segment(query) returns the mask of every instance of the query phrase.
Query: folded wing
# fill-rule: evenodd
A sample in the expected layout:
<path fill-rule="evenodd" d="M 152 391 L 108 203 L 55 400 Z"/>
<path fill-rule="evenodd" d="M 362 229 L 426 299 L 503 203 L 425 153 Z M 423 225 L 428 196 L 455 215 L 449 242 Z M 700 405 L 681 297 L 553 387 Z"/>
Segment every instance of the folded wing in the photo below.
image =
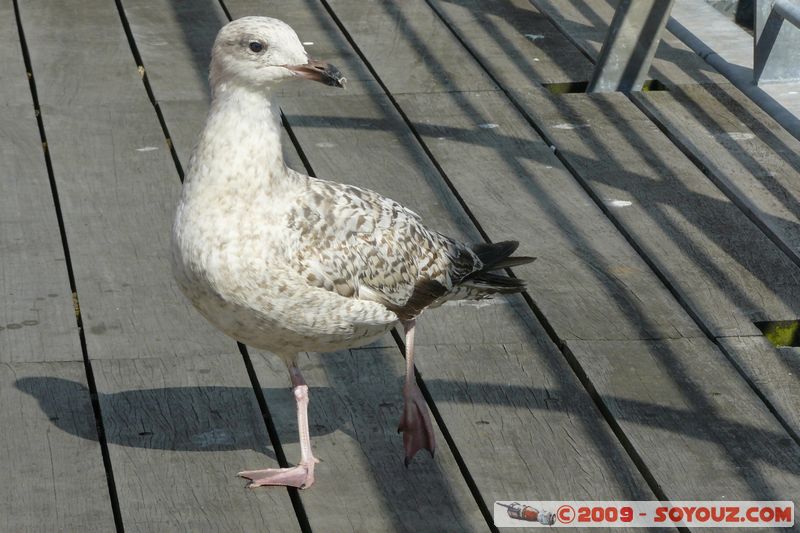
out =
<path fill-rule="evenodd" d="M 295 233 L 294 248 L 289 251 L 295 267 L 310 285 L 334 291 L 343 296 L 380 302 L 403 319 L 413 318 L 426 309 L 452 299 L 481 299 L 496 293 L 512 293 L 524 290 L 524 281 L 491 273 L 491 271 L 533 261 L 528 257 L 511 257 L 518 244 L 512 241 L 492 244 L 464 244 L 426 228 L 417 214 L 399 204 L 372 191 L 328 181 L 310 179 L 306 190 L 288 216 L 287 225 Z"/>

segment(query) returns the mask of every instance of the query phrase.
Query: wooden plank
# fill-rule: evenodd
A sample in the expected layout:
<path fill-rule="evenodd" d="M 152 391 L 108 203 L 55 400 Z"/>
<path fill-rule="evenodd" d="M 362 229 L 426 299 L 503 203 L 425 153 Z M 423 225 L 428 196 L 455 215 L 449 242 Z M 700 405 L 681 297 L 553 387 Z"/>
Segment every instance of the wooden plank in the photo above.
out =
<path fill-rule="evenodd" d="M 23 25 L 35 76 L 47 74 L 37 85 L 41 106 L 99 106 L 104 104 L 121 105 L 125 103 L 141 101 L 144 97 L 143 91 L 129 91 L 141 83 L 140 76 L 120 24 L 118 14 L 113 5 L 108 5 L 103 9 L 91 11 L 89 6 L 57 6 L 50 2 L 36 1 L 19 6 L 23 16 Z"/>
<path fill-rule="evenodd" d="M 759 334 L 750 321 L 796 317 L 797 271 L 729 201 L 621 95 L 592 99 L 578 95 L 551 98 L 533 88 L 527 91 L 512 91 L 514 97 L 534 120 L 546 128 L 548 134 L 600 199 L 613 202 L 608 209 L 634 236 L 639 246 L 668 273 L 668 277 L 715 335 Z M 510 88 L 517 81 L 505 73 L 514 71 L 514 64 L 489 53 L 495 42 L 453 19 L 451 24 L 490 72 Z M 561 2 L 557 6 L 585 26 L 581 29 L 599 35 L 597 28 L 588 29 L 595 11 L 611 16 L 611 11 L 596 2 L 589 8 Z M 675 128 L 681 127 L 689 135 L 703 135 L 702 128 L 684 128 L 688 113 L 675 111 Z M 676 98 L 666 92 L 639 97 L 640 101 L 663 102 Z M 676 94 L 703 94 L 713 88 L 675 88 Z M 702 150 L 705 158 L 721 158 L 719 149 Z M 774 162 L 772 167 L 779 172 L 784 165 Z M 726 111 L 732 124 L 734 112 Z M 660 176 L 657 181 L 645 174 Z M 742 196 L 751 194 L 750 186 Z M 767 206 L 765 198 L 758 207 Z"/>
<path fill-rule="evenodd" d="M 0 362 L 69 361 L 82 360 L 64 256 L 41 143 L 11 1 L 0 2 L 0 19 L 3 25 L 0 34 L 0 69 L 4 74 L 0 80 L 0 178 L 0 267 Z"/>
<path fill-rule="evenodd" d="M 594 59 L 598 56 L 618 2 L 603 0 L 579 0 L 568 2 L 549 0 L 531 0 L 539 11 L 549 16 L 556 26 L 563 30 L 585 54 Z M 656 52 L 650 71 L 651 78 L 675 85 L 691 85 L 701 83 L 726 83 L 725 78 L 711 67 L 669 31 L 665 30 L 662 35 L 662 40 Z"/>
<path fill-rule="evenodd" d="M 482 46 L 480 52 L 481 60 L 490 63 L 503 63 L 502 78 L 504 87 L 524 88 L 536 83 L 564 83 L 588 81 L 593 69 L 592 63 L 542 14 L 527 0 L 461 0 L 457 2 L 442 2 L 434 0 L 428 3 L 445 21 L 449 26 L 458 27 L 460 33 L 471 36 L 470 40 L 480 39 Z"/>
<path fill-rule="evenodd" d="M 340 20 L 347 20 L 348 33 L 359 43 L 361 48 L 370 51 L 370 62 L 375 66 L 380 65 L 382 70 L 390 72 L 395 82 L 394 93 L 417 92 L 428 93 L 457 90 L 497 90 L 495 84 L 485 77 L 473 77 L 465 66 L 474 61 L 465 50 L 442 46 L 452 37 L 444 24 L 436 17 L 431 15 L 429 7 L 423 2 L 348 2 L 332 1 L 331 4 Z M 406 57 L 410 55 L 416 56 L 417 62 L 397 62 L 396 57 Z"/>
<path fill-rule="evenodd" d="M 205 451 L 203 438 L 229 433 L 250 449 L 261 451 L 269 443 L 249 379 L 233 342 L 212 330 L 186 302 L 171 279 L 168 246 L 172 214 L 180 185 L 155 114 L 140 80 L 115 5 L 96 0 L 69 6 L 41 1 L 21 4 L 23 22 L 28 32 L 34 73 L 40 90 L 44 119 L 62 206 L 89 354 L 93 363 L 117 486 L 123 524 L 129 530 L 151 530 L 153 523 L 183 528 L 181 520 L 210 529 L 230 529 L 268 522 L 280 530 L 299 527 L 287 491 L 259 492 L 243 490 L 243 482 L 233 474 L 259 455 L 237 448 L 229 452 L 214 446 Z M 157 432 L 161 448 L 138 447 L 131 438 L 144 431 L 135 424 L 154 419 L 161 421 Z M 241 390 L 233 412 L 224 387 Z M 185 394 L 170 395 L 171 387 L 186 387 Z M 96 97 L 97 105 L 78 106 Z M 193 436 L 201 441 L 189 449 Z M 94 57 L 102 47 L 101 59 Z"/>
<path fill-rule="evenodd" d="M 245 482 L 235 476 L 242 469 L 278 467 L 274 454 L 268 447 L 269 441 L 257 403 L 243 366 L 229 356 L 199 356 L 190 358 L 151 358 L 102 360 L 95 363 L 100 402 L 126 530 L 136 531 L 171 530 L 194 531 L 202 530 L 249 531 L 263 529 L 265 524 L 280 531 L 299 530 L 298 523 L 285 490 L 244 490 Z"/>
<path fill-rule="evenodd" d="M 408 468 L 404 467 L 402 441 L 396 430 L 403 403 L 401 395 L 404 363 L 395 348 L 368 348 L 324 354 L 301 354 L 297 362 L 311 388 L 309 413 L 314 454 L 322 461 L 316 467 L 317 479 L 313 488 L 300 494 L 312 529 L 322 531 L 480 531 L 486 529 L 486 523 L 438 427 L 433 427 L 439 445 L 435 461 L 426 453 L 420 453 Z M 295 461 L 300 454 L 295 417 L 295 402 L 287 387 L 286 365 L 275 356 L 257 352 L 252 359 L 289 461 Z"/>
<path fill-rule="evenodd" d="M 146 100 L 113 107 L 108 106 L 55 108 L 43 103 L 43 113 L 63 210 L 91 358 L 145 357 L 210 355 L 235 351 L 235 345 L 221 334 L 212 333 L 208 325 L 185 299 L 172 279 L 169 252 L 172 215 L 180 191 L 180 183 L 152 106 Z M 139 81 L 128 89 L 144 92 Z M 80 142 L 67 133 L 81 131 Z"/>
<path fill-rule="evenodd" d="M 0 532 L 39 531 L 52 527 L 73 531 L 113 531 L 115 526 L 95 423 L 83 365 L 79 362 L 58 362 L 30 363 L 0 363 L 0 445 L 4 457 L 0 464 L 0 478 L 4 480 L 0 487 Z"/>
<path fill-rule="evenodd" d="M 113 531 L 114 519 L 86 378 L 62 244 L 13 9 L 11 0 L 0 3 L 0 130 L 0 305 L 0 450 L 4 450 L 0 470 L 0 531 L 30 531 L 41 529 L 43 524 L 57 524 L 66 530 Z"/>
<path fill-rule="evenodd" d="M 30 110 L 32 103 L 20 39 L 15 18 L 13 2 L 9 0 L 4 0 L 0 5 L 0 16 L 2 16 L 2 31 L 0 33 L 0 64 L 4 69 L 4 76 L 0 79 L 3 89 L 3 103 L 7 106 L 27 106 Z"/>
<path fill-rule="evenodd" d="M 724 350 L 737 364 L 793 430 L 800 435 L 800 384 L 797 379 L 800 374 L 800 347 L 785 347 L 777 348 L 761 335 L 752 337 L 720 337 L 718 341 Z"/>
<path fill-rule="evenodd" d="M 787 499 L 797 501 L 800 494 L 800 446 L 788 436 L 762 403 L 754 400 L 754 394 L 711 342 L 704 338 L 654 341 L 568 341 L 567 346 L 592 377 L 598 392 L 639 453 L 646 457 L 648 467 L 670 499 L 714 499 L 722 495 L 731 500 Z M 664 449 L 681 450 L 681 454 L 663 453 Z"/>
<path fill-rule="evenodd" d="M 800 311 L 800 269 L 785 255 L 674 145 L 622 94 L 594 95 L 575 94 L 555 98 L 539 90 L 514 94 L 528 114 L 544 127 L 564 156 L 597 197 L 608 203 L 610 213 L 658 268 L 714 336 L 759 335 L 752 322 L 797 316 Z"/>
<path fill-rule="evenodd" d="M 635 98 L 669 133 L 683 149 L 692 154 L 708 171 L 717 184 L 778 240 L 784 244 L 784 250 L 800 262 L 800 142 L 782 128 L 762 110 L 731 84 L 676 87 L 672 90 L 638 94 Z"/>
<path fill-rule="evenodd" d="M 0 171 L 0 237 L 0 362 L 69 361 L 81 361 L 82 357 L 66 266 L 40 139 L 32 105 L 0 106 L 0 161 L 4 161 Z"/>
<path fill-rule="evenodd" d="M 208 69 L 212 47 L 217 31 L 228 20 L 219 2 L 169 2 L 127 1 L 122 3 L 135 41 L 156 99 L 161 103 L 168 101 L 196 100 L 207 103 L 210 97 L 208 86 Z M 181 21 L 192 21 L 182 25 Z"/>
<path fill-rule="evenodd" d="M 669 133 L 672 138 L 702 164 L 715 182 L 730 197 L 797 263 L 800 259 L 800 212 L 800 158 L 797 154 L 800 143 L 735 88 L 729 85 L 714 86 L 682 87 L 666 92 L 637 95 L 636 99 Z M 775 349 L 763 336 L 749 337 L 723 337 L 719 340 L 725 350 L 796 434 L 800 434 L 797 402 L 792 397 L 798 393 L 797 379 L 785 371 L 792 368 L 790 349 Z M 793 308 L 764 313 L 764 321 L 796 318 L 798 310 Z M 776 272 L 768 283 L 781 296 L 785 281 L 781 273 Z"/>
<path fill-rule="evenodd" d="M 533 265 L 514 268 L 518 275 L 529 280 L 530 293 L 561 339 L 609 339 L 672 338 L 703 335 L 700 331 L 636 253 L 564 168 L 553 153 L 504 96 L 496 93 L 462 93 L 447 95 L 401 95 L 396 98 L 428 147 L 486 231 L 495 239 L 512 238 L 531 243 L 537 261 Z M 485 129 L 477 125 L 495 123 L 497 128 Z"/>

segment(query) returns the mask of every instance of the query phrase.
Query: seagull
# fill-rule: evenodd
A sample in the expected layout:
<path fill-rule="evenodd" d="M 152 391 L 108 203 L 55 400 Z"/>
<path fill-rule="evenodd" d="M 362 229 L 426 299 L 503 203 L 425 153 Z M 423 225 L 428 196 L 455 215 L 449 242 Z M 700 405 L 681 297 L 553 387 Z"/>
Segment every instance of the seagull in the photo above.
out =
<path fill-rule="evenodd" d="M 219 31 L 214 44 L 209 74 L 212 98 L 209 114 L 190 159 L 172 229 L 171 251 L 173 273 L 182 292 L 210 323 L 239 342 L 279 355 L 287 365 L 296 403 L 301 457 L 296 467 L 240 471 L 251 487 L 275 485 L 308 488 L 313 484 L 316 459 L 312 453 L 308 421 L 308 387 L 295 361 L 299 352 L 329 352 L 368 344 L 400 324 L 405 332 L 406 375 L 403 390 L 404 406 L 398 431 L 403 433 L 406 466 L 420 449 L 436 449 L 428 407 L 414 377 L 414 327 L 421 312 L 450 300 L 479 299 L 524 291 L 524 281 L 492 272 L 532 261 L 530 257 L 512 257 L 518 242 L 465 244 L 427 228 L 415 212 L 371 190 L 311 177 L 286 167 L 282 156 L 279 109 L 270 93 L 285 80 L 311 80 L 342 89 L 346 80 L 334 65 L 310 59 L 294 30 L 281 20 L 263 17 L 246 17 L 230 22 Z"/>

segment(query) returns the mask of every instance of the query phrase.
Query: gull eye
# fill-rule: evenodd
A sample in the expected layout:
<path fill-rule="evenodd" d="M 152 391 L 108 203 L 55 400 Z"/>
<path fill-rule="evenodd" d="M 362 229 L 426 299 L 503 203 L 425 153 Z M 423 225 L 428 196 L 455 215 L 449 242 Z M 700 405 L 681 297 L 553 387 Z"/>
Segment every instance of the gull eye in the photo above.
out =
<path fill-rule="evenodd" d="M 257 41 L 254 41 L 249 43 L 249 48 L 252 52 L 256 53 L 260 53 L 263 49 L 263 45 L 262 43 Z"/>

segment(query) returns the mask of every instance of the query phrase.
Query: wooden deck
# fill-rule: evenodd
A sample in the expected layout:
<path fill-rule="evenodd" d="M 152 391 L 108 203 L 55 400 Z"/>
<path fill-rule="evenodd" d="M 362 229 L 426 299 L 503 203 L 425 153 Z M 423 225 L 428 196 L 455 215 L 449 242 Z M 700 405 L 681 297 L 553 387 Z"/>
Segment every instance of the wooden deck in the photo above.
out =
<path fill-rule="evenodd" d="M 494 500 L 800 500 L 800 348 L 774 348 L 753 323 L 800 319 L 800 144 L 672 35 L 665 36 L 650 74 L 669 89 L 635 94 L 556 94 L 546 88 L 587 80 L 614 10 L 606 0 L 417 0 L 366 2 L 359 0 L 175 0 L 0 0 L 0 480 L 0 531 L 491 531 Z M 417 335 L 419 381 L 434 415 L 439 449 L 434 459 L 421 453 L 406 470 L 396 426 L 401 411 L 402 352 L 392 335 L 364 349 L 299 358 L 311 391 L 310 417 L 319 478 L 311 490 L 245 489 L 237 470 L 291 463 L 300 454 L 286 368 L 275 356 L 238 346 L 193 311 L 172 282 L 168 259 L 169 228 L 183 170 L 206 112 L 209 51 L 217 29 L 229 19 L 247 15 L 277 16 L 294 27 L 313 55 L 336 64 L 350 81 L 346 92 L 304 82 L 282 85 L 288 162 L 292 168 L 369 187 L 408 205 L 441 232 L 470 241 L 517 239 L 538 261 L 513 270 L 530 283 L 526 295 L 479 305 L 449 305 L 426 314 Z"/>

